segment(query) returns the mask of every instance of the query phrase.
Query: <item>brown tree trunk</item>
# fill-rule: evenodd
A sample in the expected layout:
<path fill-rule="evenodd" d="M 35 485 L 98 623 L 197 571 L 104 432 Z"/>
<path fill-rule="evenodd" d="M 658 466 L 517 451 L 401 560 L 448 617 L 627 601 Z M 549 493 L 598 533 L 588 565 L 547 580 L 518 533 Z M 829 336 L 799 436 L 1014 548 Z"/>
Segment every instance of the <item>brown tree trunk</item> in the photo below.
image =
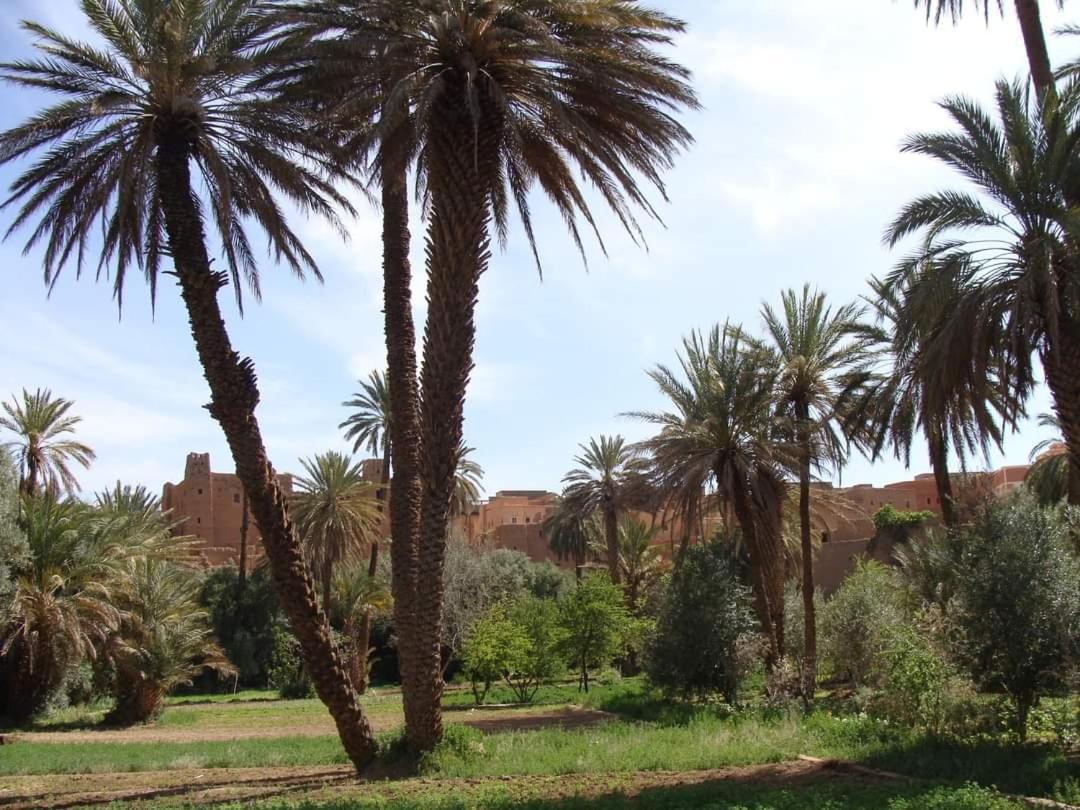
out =
<path fill-rule="evenodd" d="M 1054 77 L 1048 52 L 1047 44 L 1041 18 L 1038 0 L 1015 0 L 1016 13 L 1021 29 L 1032 78 L 1037 93 L 1040 98 L 1045 96 L 1048 90 L 1054 87 Z"/>
<path fill-rule="evenodd" d="M 358 693 L 362 695 L 366 692 L 368 685 L 368 661 L 370 645 L 371 615 L 370 610 L 365 610 L 362 615 L 359 628 L 353 639 L 355 646 L 354 664 L 352 678 Z"/>
<path fill-rule="evenodd" d="M 239 568 L 237 586 L 237 612 L 241 611 L 239 603 L 244 593 L 246 587 L 247 569 L 249 518 L 249 507 L 246 492 L 242 494 L 242 510 L 240 530 L 240 543 Z"/>
<path fill-rule="evenodd" d="M 20 490 L 29 497 L 34 497 L 37 493 L 37 483 L 39 475 L 39 467 L 37 461 L 36 456 L 31 447 L 27 454 L 27 470 L 26 475 L 20 484 Z"/>
<path fill-rule="evenodd" d="M 428 239 L 428 314 L 424 340 L 421 409 L 422 479 L 424 490 L 421 521 L 421 542 L 416 592 L 416 714 L 414 726 L 406 731 L 411 745 L 420 750 L 429 750 L 442 736 L 440 647 L 444 557 L 463 423 L 463 406 L 473 363 L 476 306 L 479 280 L 489 261 L 490 192 L 497 167 L 497 129 L 495 106 L 489 99 L 480 98 L 480 124 L 475 123 L 462 77 L 455 73 L 442 79 L 448 85 L 434 104 L 435 123 L 428 136 L 430 211 Z"/>
<path fill-rule="evenodd" d="M 223 274 L 212 273 L 199 208 L 190 182 L 190 143 L 164 140 L 158 147 L 157 166 L 167 236 L 197 352 L 211 392 L 210 413 L 223 429 L 267 554 L 278 597 L 303 651 L 304 659 L 319 696 L 332 714 L 345 751 L 358 771 L 371 762 L 376 750 L 371 728 L 360 707 L 339 652 L 330 635 L 328 622 L 316 599 L 312 580 L 288 513 L 288 501 L 269 460 L 255 413 L 259 398 L 253 363 L 233 351 L 216 296 L 227 280 Z"/>
<path fill-rule="evenodd" d="M 334 561 L 328 549 L 323 551 L 325 555 L 323 566 L 322 577 L 322 602 L 323 610 L 329 622 L 332 612 L 332 601 L 333 569 Z"/>
<path fill-rule="evenodd" d="M 948 466 L 948 452 L 945 440 L 937 426 L 927 427 L 927 439 L 931 463 L 933 471 L 944 524 L 948 528 L 955 528 L 958 522 L 950 472 Z"/>
<path fill-rule="evenodd" d="M 800 404 L 799 418 L 802 425 L 800 471 L 800 501 L 799 505 L 802 561 L 802 594 L 804 613 L 804 653 L 802 690 L 804 702 L 808 708 L 815 697 L 817 677 L 817 665 L 816 612 L 814 600 L 815 582 L 814 578 L 810 500 L 811 450 L 808 432 L 809 408 Z"/>
<path fill-rule="evenodd" d="M 391 442 L 388 436 L 384 443 L 384 447 L 382 471 L 380 478 L 380 489 L 375 493 L 378 501 L 378 510 L 380 514 L 380 532 L 386 531 L 388 524 L 388 517 L 386 513 L 386 501 L 388 497 L 391 465 Z M 380 550 L 380 544 L 378 540 L 373 540 L 371 544 L 368 571 L 369 578 L 375 577 L 378 570 L 378 561 Z"/>
<path fill-rule="evenodd" d="M 412 742 L 424 724 L 426 686 L 416 677 L 413 662 L 421 656 L 415 607 L 422 495 L 419 462 L 420 458 L 419 391 L 417 376 L 416 337 L 412 308 L 408 192 L 408 152 L 406 146 L 411 140 L 411 132 L 396 132 L 387 137 L 382 146 L 382 179 L 384 299 L 385 331 L 387 350 L 387 376 L 391 409 L 390 440 L 393 450 L 391 485 L 392 495 L 389 501 L 394 625 L 398 638 L 399 671 L 402 679 L 403 706 L 408 737 Z"/>
<path fill-rule="evenodd" d="M 755 605 L 763 633 L 769 642 L 769 652 L 766 658 L 766 666 L 771 670 L 783 656 L 783 573 L 784 567 L 783 556 L 779 547 L 779 534 L 772 529 L 754 507 L 747 493 L 736 492 L 733 499 L 733 507 L 747 546 Z"/>
<path fill-rule="evenodd" d="M 605 541 L 610 580 L 614 584 L 619 586 L 621 579 L 619 559 L 618 522 L 617 513 L 613 506 L 606 504 L 603 510 Z"/>
<path fill-rule="evenodd" d="M 1080 330 L 1070 324 L 1061 324 L 1056 345 L 1042 357 L 1046 380 L 1054 400 L 1054 407 L 1058 417 L 1069 456 L 1068 502 L 1072 505 L 1080 505 L 1080 339 L 1076 335 Z"/>

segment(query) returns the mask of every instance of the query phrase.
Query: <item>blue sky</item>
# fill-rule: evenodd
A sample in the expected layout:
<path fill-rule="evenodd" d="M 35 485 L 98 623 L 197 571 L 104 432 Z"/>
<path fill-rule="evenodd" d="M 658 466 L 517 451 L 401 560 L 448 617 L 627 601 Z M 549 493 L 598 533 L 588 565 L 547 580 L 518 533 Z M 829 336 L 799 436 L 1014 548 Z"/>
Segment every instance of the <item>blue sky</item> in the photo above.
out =
<path fill-rule="evenodd" d="M 905 134 L 946 124 L 934 101 L 957 92 L 988 100 L 998 76 L 1015 77 L 1026 69 L 1019 31 L 1012 18 L 985 26 L 976 14 L 956 27 L 930 28 L 908 0 L 653 0 L 690 23 L 690 34 L 679 40 L 675 56 L 690 66 L 705 109 L 684 119 L 698 141 L 669 176 L 670 204 L 660 208 L 665 224 L 647 223 L 648 252 L 635 246 L 608 216 L 601 217 L 608 257 L 591 244 L 587 272 L 553 211 L 537 200 L 537 230 L 545 272 L 542 283 L 519 232 L 482 281 L 476 368 L 466 410 L 466 435 L 486 473 L 486 489 L 557 488 L 581 441 L 605 431 L 642 439 L 646 429 L 618 414 L 663 406 L 644 370 L 671 361 L 684 333 L 730 319 L 758 328 L 761 301 L 776 301 L 782 289 L 810 281 L 839 303 L 864 293 L 867 276 L 887 272 L 898 257 L 881 246 L 881 231 L 900 206 L 916 194 L 959 183 L 925 159 L 898 154 Z M 175 288 L 164 278 L 153 317 L 141 278 L 129 278 L 122 321 L 118 319 L 109 284 L 67 274 L 47 299 L 37 255 L 23 256 L 18 235 L 1 245 L 0 394 L 41 386 L 74 400 L 84 422 L 79 436 L 98 450 L 98 462 L 80 478 L 90 491 L 119 479 L 156 488 L 181 476 L 187 451 L 211 452 L 215 470 L 230 471 L 231 461 L 219 430 L 201 406 L 209 399 Z M 223 296 L 236 347 L 255 358 L 263 394 L 259 415 L 275 466 L 296 471 L 298 457 L 345 446 L 337 427 L 357 378 L 384 364 L 378 212 L 364 204 L 346 244 L 321 222 L 296 219 L 296 226 L 321 264 L 326 284 L 302 283 L 265 261 L 263 304 L 250 303 L 243 319 Z M 0 51 L 7 59 L 30 54 L 29 38 L 16 27 L 20 17 L 42 21 L 72 35 L 85 35 L 75 0 L 5 0 L 0 26 Z M 843 483 L 886 483 L 910 475 L 892 459 L 872 465 L 857 457 L 843 473 Z M 0 129 L 17 124 L 43 101 L 26 91 L 0 88 Z M 1022 463 L 1043 432 L 1027 423 L 993 463 Z M 417 322 L 423 319 L 422 224 L 414 222 Z M 1080 52 L 1080 43 L 1056 37 L 1050 44 L 1057 62 Z M 1042 3 L 1048 30 L 1065 22 L 1052 3 Z M 912 459 L 912 474 L 928 470 L 924 447 Z M 1049 408 L 1042 391 L 1029 406 L 1032 414 Z M 16 170 L 0 168 L 0 185 L 8 186 Z M 7 229 L 12 213 L 0 211 L 0 228 Z"/>

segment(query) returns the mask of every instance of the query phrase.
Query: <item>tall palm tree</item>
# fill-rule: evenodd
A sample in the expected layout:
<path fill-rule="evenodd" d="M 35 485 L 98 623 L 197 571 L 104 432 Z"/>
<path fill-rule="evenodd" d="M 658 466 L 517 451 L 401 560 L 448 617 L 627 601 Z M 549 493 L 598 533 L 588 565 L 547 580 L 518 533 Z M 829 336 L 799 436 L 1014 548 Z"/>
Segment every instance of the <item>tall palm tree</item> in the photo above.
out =
<path fill-rule="evenodd" d="M 1076 113 L 1080 95 L 1074 82 L 1063 86 L 1058 94 L 1037 105 L 1023 87 L 999 81 L 996 96 L 996 117 L 964 98 L 949 99 L 942 105 L 960 131 L 917 135 L 908 140 L 904 150 L 931 157 L 957 170 L 974 186 L 974 192 L 947 191 L 923 196 L 906 205 L 886 232 L 890 246 L 915 233 L 923 237 L 915 253 L 892 274 L 893 286 L 905 284 L 917 272 L 915 292 L 929 288 L 919 307 L 940 310 L 940 294 L 934 302 L 936 288 L 955 286 L 960 295 L 950 297 L 935 363 L 943 380 L 958 378 L 982 386 L 996 373 L 1005 392 L 999 396 L 1014 412 L 1033 384 L 1032 356 L 1039 357 L 1070 454 L 1070 501 L 1080 504 L 1080 372 L 1080 253 L 1075 249 L 1080 232 L 1068 198 L 1080 175 Z"/>
<path fill-rule="evenodd" d="M 827 305 L 826 296 L 805 285 L 801 293 L 789 289 L 782 293 L 782 313 L 765 304 L 762 311 L 766 335 L 762 348 L 778 370 L 777 389 L 778 407 L 798 452 L 799 507 L 805 660 L 802 667 L 804 700 L 811 701 L 816 689 L 816 617 L 814 600 L 813 547 L 810 491 L 812 472 L 838 470 L 845 461 L 847 448 L 842 425 L 848 403 L 862 378 L 862 367 L 867 361 L 866 341 L 856 335 L 860 329 L 860 307 L 852 303 L 835 310 Z"/>
<path fill-rule="evenodd" d="M 575 573 L 578 580 L 582 578 L 584 565 L 590 550 L 598 545 L 606 547 L 603 538 L 603 529 L 598 523 L 595 515 L 583 515 L 573 502 L 568 500 L 564 492 L 558 503 L 545 519 L 542 528 L 543 534 L 547 537 L 550 550 L 561 560 L 573 559 L 575 563 Z"/>
<path fill-rule="evenodd" d="M 645 466 L 639 454 L 622 436 L 600 435 L 599 440 L 591 438 L 588 443 L 580 445 L 581 453 L 573 459 L 578 466 L 564 476 L 564 502 L 583 517 L 595 514 L 601 515 L 604 534 L 604 544 L 611 582 L 620 584 L 621 574 L 618 563 L 618 529 L 620 517 L 636 502 L 638 488 L 645 472 Z"/>
<path fill-rule="evenodd" d="M 783 612 L 784 554 L 782 544 L 781 518 L 786 489 L 784 473 L 797 468 L 797 454 L 783 436 L 777 409 L 778 368 L 739 328 L 716 326 L 706 335 L 696 332 L 684 339 L 680 359 L 681 375 L 662 365 L 648 373 L 674 409 L 667 412 L 637 412 L 630 414 L 660 428 L 658 435 L 639 444 L 650 457 L 657 485 L 670 493 L 697 492 L 708 485 L 722 503 L 731 505 L 748 551 L 757 612 L 770 646 L 768 662 L 771 667 L 784 655 Z"/>
<path fill-rule="evenodd" d="M 32 394 L 23 388 L 21 401 L 13 397 L 12 403 L 3 402 L 4 415 L 0 416 L 0 426 L 16 436 L 15 440 L 4 443 L 4 447 L 13 453 L 20 472 L 20 491 L 29 496 L 37 495 L 39 482 L 55 497 L 62 491 L 70 495 L 79 489 L 78 483 L 69 466 L 72 461 L 88 469 L 96 455 L 89 446 L 66 437 L 74 432 L 82 418 L 68 413 L 75 403 L 61 398 L 54 398 L 48 389 L 38 389 Z"/>
<path fill-rule="evenodd" d="M 388 610 L 392 605 L 392 597 L 388 584 L 377 574 L 373 576 L 362 566 L 353 566 L 352 568 L 341 570 L 335 578 L 334 597 L 343 619 L 344 630 L 352 649 L 350 659 L 351 677 L 358 691 L 362 694 L 366 691 L 368 683 L 371 620 L 374 614 Z"/>
<path fill-rule="evenodd" d="M 296 479 L 297 490 L 293 499 L 293 509 L 298 533 L 303 540 L 312 571 L 322 588 L 324 612 L 330 614 L 334 569 L 339 563 L 354 563 L 380 529 L 379 513 L 374 496 L 375 487 L 363 478 L 361 465 L 337 451 L 329 451 L 313 458 L 300 460 L 306 474 Z"/>
<path fill-rule="evenodd" d="M 1038 94 L 1042 96 L 1054 86 L 1054 78 L 1041 19 L 1039 0 L 1014 0 L 1016 16 L 1022 32 L 1031 75 Z M 965 0 L 914 0 L 916 8 L 925 7 L 927 20 L 939 24 L 947 15 L 955 25 L 962 16 L 965 6 Z M 994 5 L 1001 16 L 1005 16 L 1005 0 L 968 0 L 970 6 L 977 12 L 981 11 L 987 23 Z M 1057 7 L 1063 8 L 1065 0 L 1056 0 Z"/>
<path fill-rule="evenodd" d="M 286 221 L 274 192 L 305 211 L 318 213 L 343 230 L 335 210 L 353 211 L 346 198 L 322 177 L 322 169 L 340 171 L 339 149 L 326 139 L 327 128 L 310 126 L 304 110 L 258 88 L 283 55 L 264 41 L 272 23 L 265 0 L 87 0 L 81 6 L 102 47 L 83 44 L 36 23 L 24 23 L 42 57 L 0 65 L 0 79 L 24 87 L 49 89 L 64 98 L 0 136 L 0 165 L 46 150 L 43 156 L 15 180 L 7 205 L 20 204 L 12 228 L 33 227 L 27 248 L 43 245 L 46 284 L 54 285 L 65 266 L 74 263 L 78 273 L 91 256 L 98 276 L 112 274 L 118 305 L 129 268 L 145 275 L 154 298 L 163 257 L 170 260 L 211 395 L 210 413 L 223 429 L 265 547 L 281 602 L 297 635 L 318 694 L 331 711 L 349 757 L 359 769 L 374 756 L 374 741 L 320 608 L 254 411 L 260 399 L 253 362 L 234 351 L 218 302 L 218 291 L 231 283 L 239 305 L 244 281 L 258 299 L 258 268 L 245 224 L 255 222 L 265 233 L 272 256 L 298 275 L 319 275 L 313 259 Z M 208 224 L 215 232 L 225 267 L 213 269 L 205 231 Z"/>
<path fill-rule="evenodd" d="M 361 390 L 350 400 L 342 404 L 355 410 L 338 428 L 345 430 L 345 438 L 354 442 L 353 453 L 359 453 L 364 447 L 369 453 L 382 456 L 382 468 L 380 478 L 380 487 L 376 494 L 379 505 L 379 512 L 383 512 L 388 493 L 393 457 L 391 418 L 392 407 L 386 375 L 376 370 L 371 372 L 367 381 L 360 381 Z M 380 536 L 376 535 L 371 544 L 368 572 L 374 577 L 378 569 L 379 543 Z"/>
<path fill-rule="evenodd" d="M 628 609 L 635 614 L 639 612 L 649 592 L 660 580 L 668 567 L 654 542 L 660 527 L 652 526 L 629 515 L 625 515 L 619 522 L 618 535 L 618 564 L 620 571 L 620 579 L 624 592 Z M 596 542 L 594 548 L 598 555 L 607 556 L 607 550 L 604 542 Z"/>
<path fill-rule="evenodd" d="M 479 503 L 484 490 L 482 483 L 484 473 L 483 469 L 479 463 L 468 457 L 475 449 L 466 445 L 462 440 L 455 473 L 454 490 L 450 508 L 450 515 L 455 517 L 468 515 L 476 508 Z"/>
<path fill-rule="evenodd" d="M 948 315 L 959 307 L 965 294 L 965 281 L 946 269 L 932 271 L 922 268 L 890 282 L 870 278 L 872 294 L 863 299 L 869 304 L 874 321 L 862 328 L 875 358 L 875 368 L 865 379 L 859 397 L 847 413 L 846 430 L 870 457 L 877 460 L 888 446 L 897 458 L 910 466 L 911 451 L 920 434 L 926 442 L 944 523 L 951 528 L 959 521 L 949 459 L 955 455 L 963 466 L 969 456 L 980 453 L 988 459 L 991 446 L 1002 444 L 1001 422 L 1009 418 L 1002 393 L 1006 384 L 994 362 L 982 372 L 974 371 L 972 363 L 965 363 L 948 327 Z"/>
<path fill-rule="evenodd" d="M 395 597 L 399 612 L 413 613 L 401 628 L 408 738 L 414 747 L 427 750 L 441 737 L 439 650 L 440 581 L 459 445 L 462 437 L 464 400 L 473 362 L 478 282 L 490 263 L 492 233 L 505 243 L 514 207 L 535 252 L 535 242 L 528 191 L 537 182 L 562 215 L 576 244 L 581 245 L 579 222 L 598 228 L 577 171 L 592 185 L 632 235 L 642 236 L 636 210 L 654 214 L 643 187 L 648 183 L 664 194 L 662 173 L 692 138 L 673 116 L 678 109 L 697 105 L 686 70 L 658 51 L 685 27 L 680 21 L 629 0 L 347 0 L 318 0 L 292 6 L 291 13 L 323 20 L 322 32 L 339 32 L 351 65 L 351 99 L 372 99 L 357 117 L 382 145 L 390 132 L 416 136 L 398 147 L 404 155 L 414 155 L 428 219 L 427 249 L 428 307 L 419 395 L 422 500 L 419 538 L 395 538 Z M 391 393 L 397 398 L 403 361 L 388 333 Z M 406 492 L 395 486 L 396 499 Z"/>

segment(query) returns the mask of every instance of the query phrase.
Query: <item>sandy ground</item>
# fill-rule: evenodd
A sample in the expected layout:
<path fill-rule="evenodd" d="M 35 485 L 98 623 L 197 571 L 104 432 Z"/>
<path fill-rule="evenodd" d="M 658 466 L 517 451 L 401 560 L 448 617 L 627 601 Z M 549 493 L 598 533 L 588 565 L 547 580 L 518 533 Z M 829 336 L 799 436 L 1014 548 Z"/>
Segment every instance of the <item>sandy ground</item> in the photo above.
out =
<path fill-rule="evenodd" d="M 348 766 L 330 767 L 244 769 L 201 769 L 155 772 L 11 777 L 0 780 L 0 806 L 7 810 L 51 809 L 90 807 L 118 802 L 166 800 L 195 804 L 274 798 L 317 798 L 321 800 L 361 793 L 368 798 L 380 796 L 401 798 L 429 792 L 468 793 L 482 790 L 485 785 L 509 784 L 534 796 L 551 799 L 619 793 L 630 797 L 651 789 L 689 786 L 721 781 L 745 781 L 763 785 L 792 786 L 811 781 L 841 780 L 847 783 L 872 781 L 871 777 L 842 772 L 828 762 L 795 761 L 769 765 L 685 773 L 651 772 L 621 774 L 520 777 L 481 780 L 439 780 L 411 779 L 400 781 L 359 780 Z"/>

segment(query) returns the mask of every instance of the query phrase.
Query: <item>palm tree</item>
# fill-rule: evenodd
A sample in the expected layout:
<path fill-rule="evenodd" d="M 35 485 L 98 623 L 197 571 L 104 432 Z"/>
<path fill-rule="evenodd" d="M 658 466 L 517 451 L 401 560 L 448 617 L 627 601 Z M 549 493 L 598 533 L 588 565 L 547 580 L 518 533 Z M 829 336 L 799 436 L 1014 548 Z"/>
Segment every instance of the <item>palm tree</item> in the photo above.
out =
<path fill-rule="evenodd" d="M 480 464 L 468 457 L 475 449 L 465 445 L 463 440 L 459 453 L 454 485 L 454 491 L 450 507 L 450 515 L 456 517 L 468 515 L 476 508 L 480 501 L 483 491 L 482 481 L 484 472 Z"/>
<path fill-rule="evenodd" d="M 134 266 L 146 277 L 154 300 L 163 257 L 170 260 L 211 395 L 210 413 L 223 429 L 270 562 L 279 595 L 320 696 L 332 714 L 348 755 L 359 769 L 373 757 L 374 742 L 318 604 L 274 469 L 269 460 L 255 411 L 260 399 L 253 362 L 234 351 L 218 302 L 218 292 L 230 283 L 240 305 L 243 283 L 259 297 L 258 268 L 245 225 L 253 221 L 264 231 L 272 257 L 298 275 L 319 275 L 313 259 L 286 221 L 274 191 L 304 211 L 324 216 L 342 231 L 336 208 L 353 211 L 346 198 L 323 178 L 322 169 L 340 172 L 339 150 L 326 139 L 327 128 L 310 126 L 304 110 L 258 88 L 284 54 L 264 41 L 272 23 L 263 0 L 85 0 L 81 6 L 102 47 L 81 43 L 36 23 L 23 23 L 43 57 L 0 65 L 0 78 L 19 86 L 49 89 L 65 98 L 0 136 L 0 165 L 48 150 L 14 182 L 7 205 L 21 204 L 11 229 L 33 227 L 27 249 L 43 243 L 46 284 L 54 285 L 66 264 L 82 271 L 85 258 L 96 256 L 96 276 L 112 274 L 119 305 L 128 270 Z M 214 229 L 225 267 L 213 269 L 204 229 Z"/>
<path fill-rule="evenodd" d="M 707 336 L 694 331 L 684 342 L 679 361 L 683 378 L 665 366 L 659 366 L 648 374 L 674 408 L 671 412 L 637 412 L 630 414 L 660 428 L 658 435 L 639 444 L 650 457 L 657 486 L 675 495 L 684 492 L 698 493 L 707 486 L 714 490 L 719 501 L 731 506 L 747 547 L 758 615 L 771 649 L 767 662 L 771 667 L 783 657 L 783 606 L 784 561 L 781 518 L 786 489 L 784 472 L 797 468 L 797 453 L 782 438 L 776 395 L 779 370 L 739 328 L 715 326 Z"/>
<path fill-rule="evenodd" d="M 380 528 L 377 504 L 373 496 L 375 487 L 363 478 L 361 465 L 337 451 L 329 451 L 309 459 L 301 459 L 306 475 L 296 478 L 297 491 L 292 501 L 297 530 L 305 545 L 306 555 L 316 579 L 322 586 L 324 612 L 330 614 L 334 568 L 339 563 L 354 564 Z"/>
<path fill-rule="evenodd" d="M 54 398 L 49 390 L 38 389 L 32 394 L 23 388 L 21 402 L 13 397 L 12 403 L 3 403 L 4 416 L 0 416 L 0 426 L 16 436 L 16 440 L 4 443 L 4 447 L 14 454 L 20 473 L 20 489 L 25 495 L 36 496 L 39 482 L 44 483 L 46 490 L 55 497 L 62 491 L 70 495 L 79 489 L 78 483 L 69 465 L 73 461 L 88 469 L 96 454 L 89 446 L 65 437 L 74 432 L 82 417 L 67 414 L 75 403 L 61 398 Z"/>
<path fill-rule="evenodd" d="M 414 748 L 429 749 L 441 736 L 438 629 L 442 595 L 439 586 L 463 420 L 463 405 L 473 361 L 478 281 L 489 265 L 492 234 L 506 241 L 512 209 L 516 208 L 535 252 L 535 239 L 527 192 L 536 181 L 559 210 L 576 244 L 581 245 L 579 221 L 597 229 L 576 168 L 594 186 L 631 235 L 642 236 L 635 210 L 655 214 L 642 189 L 647 182 L 664 194 L 661 174 L 692 138 L 672 115 L 680 108 L 697 106 L 685 69 L 657 51 L 685 28 L 681 21 L 626 0 L 448 0 L 320 0 L 291 6 L 290 13 L 340 37 L 330 37 L 329 56 L 315 69 L 332 70 L 335 62 L 349 61 L 351 83 L 344 107 L 359 98 L 356 116 L 369 142 L 386 145 L 389 134 L 415 137 L 398 145 L 399 155 L 414 156 L 428 216 L 427 258 L 428 308 L 419 401 L 420 478 L 424 485 L 419 539 L 395 537 L 395 596 L 399 612 L 413 613 L 399 629 L 407 665 L 403 671 L 408 737 Z M 403 336 L 388 329 L 390 388 L 395 399 L 407 359 L 395 350 Z M 400 184 L 399 164 L 381 153 L 379 166 Z M 396 499 L 407 495 L 395 485 Z M 421 491 L 411 484 L 409 497 Z"/>
<path fill-rule="evenodd" d="M 618 562 L 620 577 L 628 608 L 635 615 L 641 610 L 643 601 L 665 573 L 667 565 L 655 544 L 655 537 L 660 529 L 626 514 L 620 521 L 618 531 Z M 607 549 L 601 541 L 593 547 L 597 553 L 606 557 Z"/>
<path fill-rule="evenodd" d="M 22 496 L 20 524 L 28 542 L 29 558 L 18 572 L 10 622 L 0 629 L 0 669 L 5 671 L 8 686 L 0 696 L 0 713 L 21 724 L 41 710 L 51 695 L 60 687 L 66 674 L 84 660 L 95 657 L 97 647 L 118 627 L 122 614 L 114 603 L 125 560 L 151 552 L 161 538 L 158 527 L 149 528 L 142 519 L 101 511 L 74 500 L 57 501 L 47 496 Z"/>
<path fill-rule="evenodd" d="M 1015 0 L 1015 11 L 1022 33 L 1032 78 L 1038 94 L 1042 96 L 1054 86 L 1054 78 L 1041 19 L 1039 0 Z M 915 0 L 915 7 L 925 6 L 927 19 L 939 24 L 947 15 L 955 25 L 964 13 L 965 0 Z M 999 15 L 1005 16 L 1005 0 L 969 0 L 969 4 L 977 12 L 981 10 L 988 24 L 992 7 L 996 5 Z M 1065 0 L 1057 0 L 1057 7 L 1062 8 Z"/>
<path fill-rule="evenodd" d="M 350 659 L 351 678 L 358 691 L 362 694 L 366 691 L 368 680 L 371 620 L 373 615 L 388 610 L 393 603 L 389 587 L 383 578 L 377 575 L 373 576 L 360 565 L 339 572 L 335 579 L 334 599 L 343 618 L 344 630 L 352 648 Z"/>
<path fill-rule="evenodd" d="M 876 359 L 876 368 L 865 380 L 857 401 L 847 413 L 846 430 L 867 454 L 877 460 L 887 446 L 909 467 L 911 451 L 920 432 L 927 445 L 944 523 L 951 528 L 959 523 L 949 459 L 954 453 L 964 465 L 967 456 L 980 453 L 987 459 L 991 446 L 1002 443 L 1001 420 L 1009 418 L 1001 395 L 1005 385 L 993 363 L 980 372 L 973 371 L 948 330 L 948 315 L 960 306 L 966 282 L 944 269 L 939 272 L 922 268 L 890 283 L 872 277 L 870 283 L 873 295 L 863 298 L 870 306 L 874 321 L 862 328 Z"/>
<path fill-rule="evenodd" d="M 366 381 L 360 381 L 361 390 L 355 394 L 353 399 L 343 403 L 344 407 L 351 408 L 355 410 L 338 428 L 345 430 L 345 438 L 354 442 L 353 453 L 359 453 L 364 447 L 370 454 L 382 456 L 382 468 L 380 478 L 380 487 L 376 493 L 380 513 L 384 512 L 384 503 L 387 499 L 393 456 L 391 420 L 391 400 L 385 374 L 373 370 Z M 374 577 L 378 569 L 379 535 L 376 535 L 371 544 L 368 572 Z"/>
<path fill-rule="evenodd" d="M 620 436 L 600 435 L 599 440 L 592 438 L 589 443 L 580 445 L 581 453 L 573 459 L 578 466 L 564 476 L 564 502 L 583 518 L 598 513 L 602 519 L 607 562 L 611 581 L 615 584 L 620 584 L 621 574 L 618 563 L 618 529 L 620 516 L 637 502 L 638 488 L 644 476 L 645 466 L 638 453 Z"/>
<path fill-rule="evenodd" d="M 1069 483 L 1069 454 L 1057 451 L 1063 444 L 1060 438 L 1060 423 L 1056 416 L 1049 414 L 1041 414 L 1037 420 L 1040 427 L 1054 429 L 1058 435 L 1053 438 L 1042 441 L 1033 448 L 1030 455 L 1032 465 L 1025 478 L 1025 486 L 1034 493 L 1040 502 L 1045 505 L 1057 504 L 1067 499 Z"/>
<path fill-rule="evenodd" d="M 1080 287 L 1075 216 L 1068 198 L 1080 171 L 1075 145 L 1080 132 L 1074 121 L 1080 94 L 1072 83 L 1038 107 L 1021 86 L 998 82 L 996 119 L 972 102 L 957 97 L 942 103 L 961 131 L 913 136 L 904 150 L 932 157 L 961 172 L 974 186 L 977 193 L 949 191 L 919 197 L 904 208 L 887 231 L 890 246 L 915 233 L 924 236 L 915 254 L 892 275 L 893 286 L 905 284 L 916 273 L 915 290 L 930 288 L 919 306 L 935 311 L 941 304 L 933 301 L 935 289 L 955 278 L 959 296 L 950 298 L 935 364 L 942 379 L 970 379 L 973 385 L 986 385 L 987 378 L 997 374 L 1003 393 L 998 396 L 1014 414 L 1033 384 L 1032 355 L 1039 356 L 1070 455 L 1070 501 L 1080 504 L 1080 316 L 1075 306 Z"/>
<path fill-rule="evenodd" d="M 762 313 L 767 335 L 762 347 L 778 370 L 777 393 L 780 414 L 786 422 L 798 453 L 799 507 L 805 658 L 802 669 L 804 700 L 811 701 L 816 689 L 816 617 L 814 600 L 813 545 L 811 510 L 811 479 L 813 470 L 833 470 L 843 466 L 847 450 L 842 428 L 843 414 L 861 376 L 867 354 L 865 340 L 858 338 L 860 307 L 851 303 L 835 310 L 827 305 L 826 296 L 805 285 L 800 295 L 794 289 L 782 293 L 782 314 L 765 304 Z"/>
<path fill-rule="evenodd" d="M 116 671 L 116 705 L 106 716 L 106 722 L 121 725 L 144 723 L 158 716 L 164 707 L 164 697 L 174 687 L 188 683 L 208 667 L 228 676 L 236 672 L 212 636 L 207 613 L 199 605 L 200 580 L 190 568 L 174 561 L 152 557 L 135 558 L 129 562 L 116 603 L 123 613 L 118 627 L 103 646 Z"/>
<path fill-rule="evenodd" d="M 545 519 L 542 530 L 548 539 L 549 548 L 560 560 L 573 559 L 575 563 L 575 572 L 577 579 L 581 579 L 587 556 L 590 550 L 598 545 L 606 547 L 602 539 L 603 531 L 597 520 L 595 515 L 583 515 L 573 502 L 568 500 L 565 491 L 558 503 Z"/>

